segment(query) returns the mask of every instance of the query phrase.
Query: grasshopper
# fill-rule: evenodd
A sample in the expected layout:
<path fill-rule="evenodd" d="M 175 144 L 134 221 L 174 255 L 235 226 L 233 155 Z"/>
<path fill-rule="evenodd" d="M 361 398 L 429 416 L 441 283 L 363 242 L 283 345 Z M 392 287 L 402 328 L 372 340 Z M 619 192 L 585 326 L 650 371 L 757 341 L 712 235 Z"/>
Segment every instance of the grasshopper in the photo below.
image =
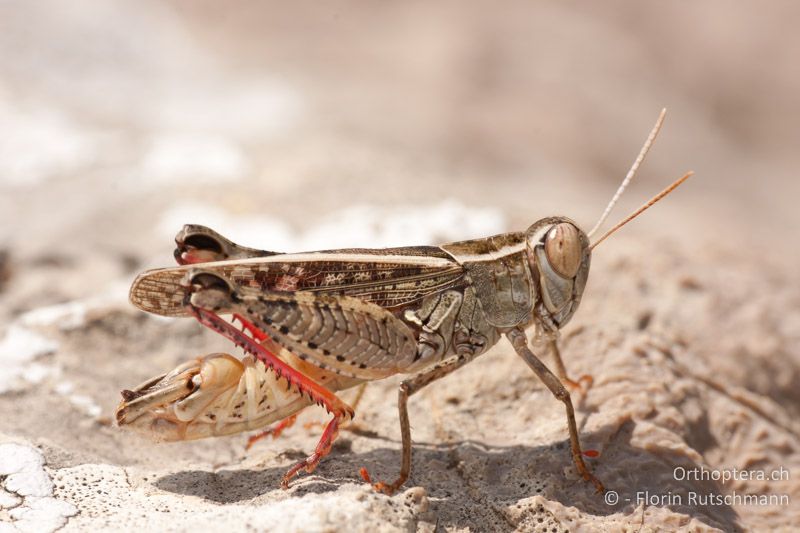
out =
<path fill-rule="evenodd" d="M 204 226 L 186 225 L 176 237 L 175 257 L 180 266 L 146 271 L 137 277 L 130 290 L 130 301 L 142 310 L 166 316 L 190 316 L 232 341 L 249 355 L 242 361 L 223 353 L 193 360 L 124 394 L 117 412 L 118 422 L 172 441 L 253 430 L 280 419 L 290 423 L 295 413 L 311 404 L 321 405 L 332 415 L 313 453 L 290 468 L 281 480 L 284 489 L 301 470 L 312 472 L 329 451 L 341 427 L 354 417 L 354 410 L 334 393 L 358 384 L 398 374 L 414 374 L 399 385 L 398 404 L 402 441 L 401 469 L 395 481 L 373 483 L 375 489 L 390 494 L 403 485 L 410 475 L 412 446 L 407 404 L 410 396 L 486 352 L 505 335 L 517 353 L 565 407 L 572 459 L 579 474 L 600 492 L 605 489 L 584 462 L 569 389 L 580 385 L 568 377 L 557 346 L 558 333 L 577 311 L 588 277 L 592 250 L 615 231 L 676 188 L 693 173 L 685 174 L 594 242 L 589 237 L 599 229 L 641 163 L 664 121 L 663 110 L 636 160 L 594 228 L 588 234 L 564 216 L 542 218 L 524 231 L 440 245 L 379 249 L 347 249 L 287 254 L 242 247 Z M 535 345 L 547 344 L 553 353 L 558 377 L 531 350 L 526 330 L 533 328 Z M 370 483 L 370 475 L 363 468 L 360 475 Z M 230 322 L 220 315 L 233 315 Z"/>

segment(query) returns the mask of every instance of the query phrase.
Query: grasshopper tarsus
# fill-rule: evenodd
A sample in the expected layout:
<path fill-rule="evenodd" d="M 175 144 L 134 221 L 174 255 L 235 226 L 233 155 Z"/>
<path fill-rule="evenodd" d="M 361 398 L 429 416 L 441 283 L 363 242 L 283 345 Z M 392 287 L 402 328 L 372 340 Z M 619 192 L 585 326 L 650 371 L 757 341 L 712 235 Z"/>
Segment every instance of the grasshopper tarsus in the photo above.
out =
<path fill-rule="evenodd" d="M 587 472 L 583 476 L 584 480 L 590 482 L 594 485 L 596 493 L 601 494 L 605 494 L 606 490 L 602 482 L 595 476 L 587 470 Z"/>
<path fill-rule="evenodd" d="M 402 477 L 402 476 L 392 483 L 388 483 L 380 481 L 374 483 L 368 471 L 364 466 L 359 469 L 359 474 L 364 481 L 372 486 L 375 491 L 391 496 L 404 484 L 407 479 Z"/>
<path fill-rule="evenodd" d="M 292 478 L 296 476 L 302 469 L 311 474 L 315 470 L 321 460 L 330 453 L 333 443 L 338 435 L 340 422 L 343 417 L 341 414 L 335 414 L 333 419 L 327 425 L 313 453 L 305 459 L 297 463 L 289 469 L 283 477 L 281 484 L 284 489 L 287 489 Z"/>

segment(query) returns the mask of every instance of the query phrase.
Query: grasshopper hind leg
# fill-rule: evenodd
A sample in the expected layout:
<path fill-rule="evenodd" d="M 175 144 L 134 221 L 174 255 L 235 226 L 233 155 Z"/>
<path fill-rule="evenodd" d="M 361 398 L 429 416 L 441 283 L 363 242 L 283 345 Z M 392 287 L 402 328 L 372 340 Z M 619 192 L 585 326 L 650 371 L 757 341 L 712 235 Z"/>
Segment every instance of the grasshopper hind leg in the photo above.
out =
<path fill-rule="evenodd" d="M 262 345 L 242 331 L 225 321 L 214 313 L 188 304 L 187 309 L 200 323 L 224 336 L 263 362 L 269 368 L 298 388 L 302 394 L 308 395 L 313 402 L 324 407 L 333 417 L 328 424 L 314 452 L 309 457 L 293 466 L 284 476 L 281 484 L 283 488 L 288 488 L 289 481 L 303 469 L 310 473 L 329 452 L 337 436 L 340 425 L 352 419 L 354 415 L 353 409 L 342 401 L 332 392 L 296 370 L 275 356 Z"/>
<path fill-rule="evenodd" d="M 302 470 L 304 470 L 308 473 L 313 472 L 321 460 L 330 453 L 333 443 L 338 435 L 340 423 L 343 417 L 334 415 L 334 418 L 327 425 L 315 449 L 314 453 L 291 467 L 283 477 L 281 483 L 282 488 L 287 489 L 289 485 L 290 480 Z"/>

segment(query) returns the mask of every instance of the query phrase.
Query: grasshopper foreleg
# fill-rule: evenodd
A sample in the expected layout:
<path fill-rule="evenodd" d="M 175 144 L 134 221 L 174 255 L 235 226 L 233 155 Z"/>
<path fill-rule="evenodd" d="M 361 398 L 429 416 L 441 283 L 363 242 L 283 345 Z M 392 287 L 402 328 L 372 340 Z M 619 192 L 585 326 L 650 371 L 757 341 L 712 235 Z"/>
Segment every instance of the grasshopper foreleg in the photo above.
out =
<path fill-rule="evenodd" d="M 380 481 L 372 484 L 375 489 L 386 494 L 390 495 L 403 485 L 410 475 L 412 450 L 410 424 L 407 407 L 408 398 L 429 384 L 451 373 L 471 361 L 475 356 L 459 355 L 458 357 L 437 365 L 426 371 L 402 382 L 398 391 L 398 401 L 399 419 L 401 428 L 402 448 L 401 468 L 398 478 L 390 483 Z M 369 483 L 373 483 L 367 470 L 363 467 L 359 474 Z"/>
<path fill-rule="evenodd" d="M 593 483 L 598 492 L 605 492 L 603 485 L 590 471 L 583 460 L 572 401 L 569 392 L 556 375 L 551 372 L 527 346 L 527 338 L 523 330 L 515 328 L 505 333 L 517 353 L 528 365 L 548 388 L 556 398 L 564 403 L 566 410 L 571 449 L 573 460 L 578 471 L 585 480 Z"/>
<path fill-rule="evenodd" d="M 295 424 L 297 417 L 297 413 L 288 417 L 269 428 L 249 437 L 245 449 L 248 450 L 257 442 L 271 435 L 273 439 L 277 439 L 281 435 L 283 431 L 291 427 Z"/>

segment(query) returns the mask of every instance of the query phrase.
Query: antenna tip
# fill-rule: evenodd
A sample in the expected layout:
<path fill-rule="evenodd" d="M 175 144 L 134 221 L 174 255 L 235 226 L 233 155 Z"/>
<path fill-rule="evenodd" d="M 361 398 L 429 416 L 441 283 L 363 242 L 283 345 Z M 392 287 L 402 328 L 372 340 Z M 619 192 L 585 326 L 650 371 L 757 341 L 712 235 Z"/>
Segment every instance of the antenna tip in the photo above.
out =
<path fill-rule="evenodd" d="M 694 171 L 689 171 L 680 178 L 675 181 L 627 217 L 621 221 L 596 241 L 590 245 L 589 249 L 591 250 L 620 228 L 667 195 L 694 174 Z"/>

